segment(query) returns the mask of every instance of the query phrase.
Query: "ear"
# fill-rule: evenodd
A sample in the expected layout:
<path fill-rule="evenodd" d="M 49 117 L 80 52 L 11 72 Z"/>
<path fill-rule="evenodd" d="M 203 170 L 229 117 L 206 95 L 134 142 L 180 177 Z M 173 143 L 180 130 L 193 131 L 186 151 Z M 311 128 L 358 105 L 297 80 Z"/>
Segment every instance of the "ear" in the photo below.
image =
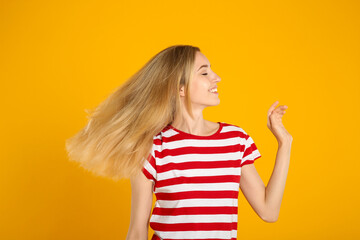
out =
<path fill-rule="evenodd" d="M 185 94 L 184 86 L 183 85 L 180 89 L 180 93 L 179 91 L 180 96 L 183 96 L 184 98 Z"/>

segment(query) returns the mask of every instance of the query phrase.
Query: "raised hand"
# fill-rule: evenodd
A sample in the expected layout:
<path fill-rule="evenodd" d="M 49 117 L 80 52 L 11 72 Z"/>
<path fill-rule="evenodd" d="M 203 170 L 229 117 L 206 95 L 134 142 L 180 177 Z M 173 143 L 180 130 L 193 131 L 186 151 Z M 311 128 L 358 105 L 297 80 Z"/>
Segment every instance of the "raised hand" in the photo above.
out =
<path fill-rule="evenodd" d="M 279 143 L 288 142 L 292 142 L 293 139 L 289 132 L 286 130 L 282 122 L 282 118 L 285 113 L 285 110 L 289 107 L 285 105 L 281 105 L 276 108 L 276 106 L 279 102 L 280 101 L 275 101 L 271 106 L 268 111 L 267 118 L 267 125 L 270 130 L 274 135 Z"/>

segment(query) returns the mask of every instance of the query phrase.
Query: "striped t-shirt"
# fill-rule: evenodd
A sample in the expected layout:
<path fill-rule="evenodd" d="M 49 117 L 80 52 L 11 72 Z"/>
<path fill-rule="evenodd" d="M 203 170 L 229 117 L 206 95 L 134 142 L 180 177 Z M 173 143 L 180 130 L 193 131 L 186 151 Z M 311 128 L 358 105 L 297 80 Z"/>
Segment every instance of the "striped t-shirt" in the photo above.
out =
<path fill-rule="evenodd" d="M 142 171 L 147 178 L 155 184 L 153 189 L 156 199 L 150 220 L 150 227 L 155 231 L 152 240 L 190 239 L 194 240 L 198 239 L 237 240 L 238 201 L 241 173 L 241 167 L 246 164 L 250 164 L 261 155 L 252 138 L 241 128 L 232 124 L 218 122 L 219 128 L 216 133 L 209 136 L 200 136 L 187 133 L 177 129 L 169 124 L 152 139 L 154 139 L 152 151 L 145 162 Z"/>

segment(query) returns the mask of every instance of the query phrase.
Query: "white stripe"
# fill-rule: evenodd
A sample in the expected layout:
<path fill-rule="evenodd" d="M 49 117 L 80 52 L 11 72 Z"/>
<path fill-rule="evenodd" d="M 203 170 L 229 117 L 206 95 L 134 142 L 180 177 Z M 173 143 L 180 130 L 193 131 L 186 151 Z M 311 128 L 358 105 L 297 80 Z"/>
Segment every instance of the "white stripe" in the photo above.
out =
<path fill-rule="evenodd" d="M 150 163 L 146 160 L 144 166 L 144 167 L 156 180 L 156 171 Z"/>
<path fill-rule="evenodd" d="M 236 238 L 237 236 L 237 230 L 232 230 L 231 232 L 227 231 L 166 231 L 168 232 L 162 231 L 155 231 L 156 234 L 160 237 L 164 239 L 168 238 L 177 239 L 203 239 L 214 238 L 227 239 Z"/>
<path fill-rule="evenodd" d="M 152 155 L 155 156 L 157 156 L 155 154 L 155 150 L 159 152 L 161 152 L 162 148 L 162 145 L 158 145 L 154 143 L 153 144 Z"/>
<path fill-rule="evenodd" d="M 246 131 L 243 129 L 239 127 L 238 130 L 244 134 L 244 135 L 248 135 Z"/>
<path fill-rule="evenodd" d="M 180 200 L 157 200 L 154 207 L 169 208 L 191 207 L 193 207 L 214 206 L 216 207 L 229 206 L 237 207 L 238 205 L 238 199 L 229 198 L 213 199 L 205 198 L 201 198 L 203 199 L 183 199 L 179 201 Z"/>
<path fill-rule="evenodd" d="M 248 155 L 244 158 L 242 158 L 241 163 L 242 165 L 245 161 L 249 160 L 252 160 L 256 158 L 258 156 L 260 156 L 260 152 L 257 150 L 259 149 L 255 150 L 250 154 Z"/>
<path fill-rule="evenodd" d="M 238 215 L 236 214 L 220 214 L 192 215 L 183 215 L 173 216 L 165 215 L 167 216 L 160 215 L 156 215 L 152 214 L 150 222 L 163 223 L 215 223 L 213 222 L 220 223 L 231 223 L 235 221 L 233 220 L 237 221 Z"/>
<path fill-rule="evenodd" d="M 159 133 L 163 136 L 168 138 L 173 136 L 179 134 L 178 132 L 170 128 L 168 128 L 165 132 L 161 133 Z"/>
<path fill-rule="evenodd" d="M 230 126 L 223 126 L 223 128 L 221 132 L 223 133 L 228 132 L 237 132 L 241 131 L 239 127 L 238 126 L 234 126 L 228 125 Z"/>
<path fill-rule="evenodd" d="M 169 149 L 175 149 L 183 147 L 214 147 L 229 146 L 234 145 L 239 142 L 239 137 L 232 137 L 234 138 L 218 139 L 193 139 L 175 140 L 170 142 L 166 142 L 166 148 Z"/>
<path fill-rule="evenodd" d="M 237 160 L 241 159 L 240 152 L 241 151 L 234 151 L 236 152 L 220 153 L 209 153 L 189 154 L 184 154 L 172 156 L 166 156 L 162 158 L 157 159 L 157 165 L 160 166 L 170 163 L 181 163 L 195 161 L 213 161 L 217 162 L 218 161 L 233 160 Z"/>
<path fill-rule="evenodd" d="M 188 183 L 173 185 L 157 188 L 156 191 L 157 193 L 161 192 L 163 193 L 174 192 L 193 191 L 212 190 L 214 191 L 219 190 L 217 191 L 226 190 L 235 190 L 235 191 L 239 189 L 239 183 L 230 182 L 227 182 L 223 183 L 207 183 L 187 184 Z"/>
<path fill-rule="evenodd" d="M 173 170 L 157 174 L 157 180 L 164 180 L 166 179 L 179 177 L 183 176 L 188 177 L 207 176 L 211 177 L 212 176 L 233 175 L 239 175 L 240 173 L 240 167 L 236 167 L 238 168 L 225 168 L 205 169 L 197 169 L 177 170 Z"/>

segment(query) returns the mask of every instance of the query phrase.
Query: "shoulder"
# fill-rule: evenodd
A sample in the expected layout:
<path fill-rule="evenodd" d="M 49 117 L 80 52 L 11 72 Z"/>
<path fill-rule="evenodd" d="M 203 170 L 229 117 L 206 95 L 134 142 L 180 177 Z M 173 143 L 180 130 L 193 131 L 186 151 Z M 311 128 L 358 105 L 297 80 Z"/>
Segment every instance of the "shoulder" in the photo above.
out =
<path fill-rule="evenodd" d="M 228 129 L 228 130 L 240 132 L 243 131 L 241 127 L 237 125 L 225 122 L 221 122 L 222 125 L 224 129 Z"/>
<path fill-rule="evenodd" d="M 171 128 L 169 124 L 166 126 L 159 132 L 153 136 L 153 141 L 154 145 L 162 145 L 164 141 L 167 142 L 171 140 L 173 136 L 179 134 Z"/>
<path fill-rule="evenodd" d="M 245 130 L 243 128 L 238 125 L 230 123 L 224 122 L 222 122 L 223 127 L 224 131 L 233 131 L 237 132 L 238 136 L 242 139 L 245 139 L 246 140 L 249 136 Z"/>

